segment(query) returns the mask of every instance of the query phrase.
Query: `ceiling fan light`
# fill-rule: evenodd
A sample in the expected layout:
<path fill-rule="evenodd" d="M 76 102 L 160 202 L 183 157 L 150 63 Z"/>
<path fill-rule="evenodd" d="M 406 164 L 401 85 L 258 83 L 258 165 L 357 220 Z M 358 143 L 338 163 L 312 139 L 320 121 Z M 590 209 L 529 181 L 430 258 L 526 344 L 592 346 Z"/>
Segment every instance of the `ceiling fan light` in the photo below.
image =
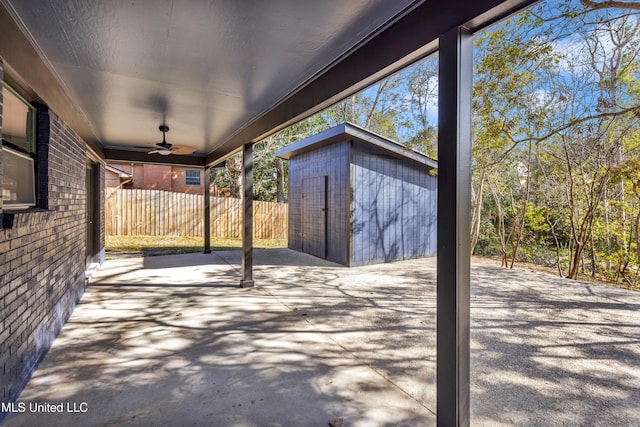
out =
<path fill-rule="evenodd" d="M 156 151 L 158 152 L 157 153 L 161 155 L 169 155 L 173 152 L 169 149 L 160 149 Z"/>

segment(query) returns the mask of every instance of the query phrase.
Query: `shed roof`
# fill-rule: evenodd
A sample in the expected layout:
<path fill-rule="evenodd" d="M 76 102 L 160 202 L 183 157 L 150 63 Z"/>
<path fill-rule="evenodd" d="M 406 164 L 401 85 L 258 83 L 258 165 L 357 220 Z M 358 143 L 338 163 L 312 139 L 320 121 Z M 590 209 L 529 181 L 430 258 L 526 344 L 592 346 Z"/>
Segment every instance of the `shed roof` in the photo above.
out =
<path fill-rule="evenodd" d="M 297 155 L 346 139 L 360 142 L 382 150 L 399 159 L 404 160 L 409 160 L 432 169 L 437 168 L 437 161 L 423 154 L 417 152 L 396 142 L 355 125 L 347 122 L 336 126 L 305 139 L 299 141 L 282 148 L 276 151 L 276 156 L 283 158 L 287 160 Z"/>

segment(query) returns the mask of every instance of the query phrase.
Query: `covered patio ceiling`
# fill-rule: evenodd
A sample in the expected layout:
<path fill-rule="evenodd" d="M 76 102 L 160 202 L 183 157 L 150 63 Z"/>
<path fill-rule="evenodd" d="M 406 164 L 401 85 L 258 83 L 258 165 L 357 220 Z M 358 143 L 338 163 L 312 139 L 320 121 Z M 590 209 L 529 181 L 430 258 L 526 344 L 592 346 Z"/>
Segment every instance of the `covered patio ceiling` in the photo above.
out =
<path fill-rule="evenodd" d="M 327 106 L 438 48 L 436 38 L 447 29 L 464 23 L 476 29 L 504 16 L 524 2 L 494 0 L 453 2 L 414 0 L 325 0 L 321 1 L 257 0 L 180 1 L 170 0 L 117 1 L 81 0 L 0 0 L 0 41 L 0 54 L 7 64 L 8 76 L 21 76 L 29 88 L 77 131 L 101 157 L 116 159 L 198 164 L 213 164 L 229 154 Z M 163 123 L 171 127 L 166 141 L 195 148 L 194 156 L 162 156 L 145 154 L 163 137 L 157 127 Z M 28 47 L 34 51 L 30 61 L 12 61 L 15 52 Z"/>

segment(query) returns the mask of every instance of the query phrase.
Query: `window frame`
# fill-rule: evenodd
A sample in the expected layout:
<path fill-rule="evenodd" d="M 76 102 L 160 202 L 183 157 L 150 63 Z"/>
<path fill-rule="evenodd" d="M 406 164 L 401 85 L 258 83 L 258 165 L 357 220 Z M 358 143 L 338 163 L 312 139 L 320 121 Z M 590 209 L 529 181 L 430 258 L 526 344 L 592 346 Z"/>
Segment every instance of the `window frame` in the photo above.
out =
<path fill-rule="evenodd" d="M 185 172 L 185 185 L 192 186 L 200 186 L 202 183 L 201 171 L 198 169 L 186 169 Z M 197 177 L 193 175 L 194 173 L 198 173 Z M 197 184 L 195 181 L 196 177 L 197 179 Z M 192 176 L 190 176 L 190 172 L 192 173 Z M 191 178 L 191 183 L 190 181 Z"/>
<path fill-rule="evenodd" d="M 38 144 L 37 140 L 38 124 L 38 108 L 23 97 L 4 80 L 1 81 L 3 113 L 2 116 L 3 123 L 6 119 L 6 104 L 7 98 L 6 94 L 9 93 L 27 107 L 27 121 L 25 124 L 25 134 L 31 151 L 27 151 L 22 147 L 5 138 L 4 132 L 0 133 L 1 141 L 1 146 L 3 151 L 30 161 L 31 165 L 32 191 L 33 203 L 14 203 L 4 198 L 4 191 L 7 174 L 6 168 L 2 167 L 2 190 L 0 193 L 2 200 L 2 210 L 5 212 L 14 210 L 18 211 L 28 209 L 37 208 L 39 200 L 38 187 Z M 4 129 L 4 123 L 2 127 Z"/>
<path fill-rule="evenodd" d="M 9 154 L 26 160 L 31 163 L 30 176 L 32 185 L 31 192 L 32 202 L 23 203 L 25 202 L 14 203 L 10 200 L 4 198 L 6 182 L 6 167 L 3 166 L 3 209 L 23 209 L 32 208 L 37 206 L 37 196 L 36 173 L 35 174 L 36 166 L 35 159 L 31 156 L 25 153 L 19 151 L 11 147 L 3 145 L 3 154 Z M 3 155 L 3 163 L 7 162 L 6 159 Z"/>

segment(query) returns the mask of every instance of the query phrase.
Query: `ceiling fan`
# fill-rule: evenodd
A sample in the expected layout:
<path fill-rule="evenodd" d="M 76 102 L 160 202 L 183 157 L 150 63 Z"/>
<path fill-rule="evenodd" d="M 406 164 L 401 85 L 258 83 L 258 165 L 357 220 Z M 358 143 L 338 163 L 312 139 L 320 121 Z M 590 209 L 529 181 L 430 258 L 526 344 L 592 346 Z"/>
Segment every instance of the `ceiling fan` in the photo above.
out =
<path fill-rule="evenodd" d="M 153 154 L 168 155 L 172 154 L 181 155 L 188 155 L 193 153 L 196 149 L 191 147 L 174 145 L 166 142 L 165 134 L 169 131 L 169 127 L 166 125 L 160 125 L 159 130 L 163 133 L 163 137 L 162 142 L 156 144 L 156 148 L 148 152 L 148 154 Z"/>

